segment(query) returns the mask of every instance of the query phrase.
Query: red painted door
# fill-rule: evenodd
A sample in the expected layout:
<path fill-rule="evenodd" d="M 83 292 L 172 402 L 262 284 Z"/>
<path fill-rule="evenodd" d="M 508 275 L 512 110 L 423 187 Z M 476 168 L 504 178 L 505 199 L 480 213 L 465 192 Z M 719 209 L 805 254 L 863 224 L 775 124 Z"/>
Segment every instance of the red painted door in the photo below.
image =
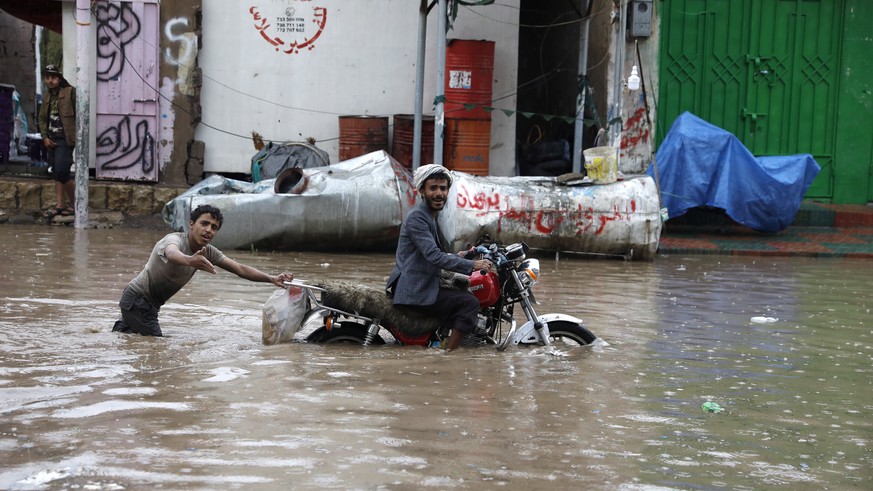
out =
<path fill-rule="evenodd" d="M 98 179 L 138 180 L 155 182 L 159 179 L 155 144 L 158 134 L 158 57 L 159 35 L 158 3 L 124 2 L 96 2 L 97 59 L 96 110 L 96 175 Z"/>

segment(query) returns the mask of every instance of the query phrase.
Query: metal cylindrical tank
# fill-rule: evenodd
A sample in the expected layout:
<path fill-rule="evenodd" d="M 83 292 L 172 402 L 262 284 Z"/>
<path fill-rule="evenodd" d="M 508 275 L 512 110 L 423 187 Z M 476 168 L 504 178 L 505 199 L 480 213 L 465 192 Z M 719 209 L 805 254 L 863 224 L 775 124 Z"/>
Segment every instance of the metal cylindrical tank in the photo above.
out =
<path fill-rule="evenodd" d="M 491 107 L 494 64 L 494 55 L 495 45 L 494 41 L 478 40 L 467 40 L 455 39 L 449 41 L 446 48 L 445 113 L 446 119 L 466 119 L 491 120 L 491 112 L 483 109 L 482 105 Z M 473 107 L 465 107 L 466 103 Z"/>
<path fill-rule="evenodd" d="M 339 116 L 339 160 L 343 161 L 378 150 L 388 151 L 388 116 L 349 115 Z"/>
<path fill-rule="evenodd" d="M 449 169 L 475 175 L 484 176 L 489 175 L 489 161 L 491 126 L 491 120 L 455 119 L 446 119 L 444 148 L 443 152 L 444 166 Z"/>
<path fill-rule="evenodd" d="M 414 128 L 414 115 L 410 114 L 395 114 L 393 118 L 393 136 L 391 148 L 391 155 L 399 162 L 407 168 L 411 169 L 413 160 Z M 433 164 L 434 126 L 434 117 L 431 115 L 422 115 L 421 146 L 421 157 L 420 161 L 421 165 Z"/>
<path fill-rule="evenodd" d="M 479 177 L 454 172 L 445 208 L 438 214 L 440 229 L 448 243 L 448 250 L 463 250 L 487 234 L 495 242 L 506 244 L 523 241 L 532 248 L 625 256 L 632 259 L 651 260 L 656 254 L 662 226 L 658 188 L 650 176 L 633 177 L 605 185 L 565 185 L 550 177 Z"/>

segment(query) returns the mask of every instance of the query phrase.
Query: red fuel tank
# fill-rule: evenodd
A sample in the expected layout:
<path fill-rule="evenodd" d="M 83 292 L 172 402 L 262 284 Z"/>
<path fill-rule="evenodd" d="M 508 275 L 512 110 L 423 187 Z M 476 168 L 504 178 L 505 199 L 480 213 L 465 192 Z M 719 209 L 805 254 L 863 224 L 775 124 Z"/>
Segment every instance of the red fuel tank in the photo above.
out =
<path fill-rule="evenodd" d="M 498 300 L 500 293 L 500 289 L 499 278 L 497 274 L 493 272 L 488 272 L 483 275 L 478 269 L 471 274 L 470 281 L 469 291 L 475 295 L 480 303 L 480 307 L 487 307 L 492 305 Z"/>

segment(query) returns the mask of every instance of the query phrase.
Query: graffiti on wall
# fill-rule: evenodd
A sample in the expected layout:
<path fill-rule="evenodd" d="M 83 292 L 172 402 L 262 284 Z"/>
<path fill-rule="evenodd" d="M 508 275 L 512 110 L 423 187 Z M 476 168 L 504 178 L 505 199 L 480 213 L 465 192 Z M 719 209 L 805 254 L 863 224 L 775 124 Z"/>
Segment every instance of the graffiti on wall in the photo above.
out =
<path fill-rule="evenodd" d="M 154 171 L 155 160 L 153 155 L 154 139 L 150 132 L 148 119 L 124 116 L 114 125 L 103 130 L 96 138 L 97 156 L 103 171 L 132 171 L 136 174 L 148 175 Z"/>
<path fill-rule="evenodd" d="M 629 98 L 630 107 L 622 127 L 620 146 L 619 170 L 626 173 L 643 173 L 651 160 L 652 150 L 652 129 L 649 124 L 646 113 L 645 101 L 642 94 L 637 97 L 633 96 Z"/>
<path fill-rule="evenodd" d="M 497 192 L 470 192 L 466 186 L 460 185 L 457 192 L 457 205 L 459 209 L 474 211 L 478 217 L 495 212 L 498 216 L 497 229 L 499 233 L 504 229 L 520 230 L 544 236 L 552 235 L 560 231 L 578 236 L 586 234 L 601 235 L 610 222 L 630 221 L 630 217 L 637 212 L 637 204 L 635 199 L 631 199 L 621 205 L 613 204 L 610 209 L 596 210 L 591 206 L 576 205 L 575 209 L 549 207 L 546 203 L 524 194 L 512 196 L 502 196 Z"/>
<path fill-rule="evenodd" d="M 140 19 L 131 8 L 129 2 L 123 2 L 119 4 L 101 2 L 96 5 L 97 68 L 97 79 L 103 81 L 113 80 L 118 77 L 124 68 L 127 57 L 126 52 L 129 44 L 139 35 L 141 27 Z"/>
<path fill-rule="evenodd" d="M 176 68 L 177 75 L 173 83 L 177 86 L 180 93 L 190 96 L 195 94 L 196 90 L 195 84 L 191 83 L 193 69 L 196 65 L 196 59 L 198 51 L 196 34 L 189 29 L 188 19 L 180 17 L 171 19 L 164 25 L 164 35 L 171 46 L 165 49 L 165 60 L 168 65 Z"/>
<path fill-rule="evenodd" d="M 274 47 L 276 51 L 280 51 L 289 54 L 296 54 L 303 50 L 313 50 L 315 42 L 323 32 L 327 21 L 327 9 L 310 5 L 313 0 L 292 0 L 290 5 L 281 5 L 276 8 L 263 8 L 256 6 L 251 6 L 249 10 L 254 22 L 254 28 L 264 40 Z"/>
<path fill-rule="evenodd" d="M 625 122 L 622 132 L 621 149 L 625 151 L 629 150 L 641 145 L 648 143 L 650 135 L 650 131 L 646 121 L 646 111 L 645 107 L 639 107 L 629 116 Z"/>
<path fill-rule="evenodd" d="M 157 64 L 159 39 L 157 32 L 151 32 L 142 26 L 157 25 L 158 5 L 153 2 L 99 2 L 95 4 L 97 43 L 97 55 L 96 66 L 97 78 L 96 156 L 95 169 L 98 178 L 157 181 L 158 177 L 155 149 L 155 136 L 157 132 L 158 91 Z"/>

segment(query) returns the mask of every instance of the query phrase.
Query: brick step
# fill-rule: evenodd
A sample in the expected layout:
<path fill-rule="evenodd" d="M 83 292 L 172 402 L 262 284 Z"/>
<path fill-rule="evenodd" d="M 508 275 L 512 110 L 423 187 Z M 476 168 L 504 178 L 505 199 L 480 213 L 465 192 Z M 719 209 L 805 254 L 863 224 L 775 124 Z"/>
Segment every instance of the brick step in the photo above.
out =
<path fill-rule="evenodd" d="M 827 227 L 834 228 L 857 227 L 873 227 L 873 206 L 861 205 L 840 205 L 804 202 L 800 207 L 790 227 Z M 752 234 L 760 233 L 737 223 L 722 210 L 717 208 L 698 207 L 690 210 L 682 216 L 670 219 L 665 226 L 665 233 L 693 231 L 735 235 Z"/>

